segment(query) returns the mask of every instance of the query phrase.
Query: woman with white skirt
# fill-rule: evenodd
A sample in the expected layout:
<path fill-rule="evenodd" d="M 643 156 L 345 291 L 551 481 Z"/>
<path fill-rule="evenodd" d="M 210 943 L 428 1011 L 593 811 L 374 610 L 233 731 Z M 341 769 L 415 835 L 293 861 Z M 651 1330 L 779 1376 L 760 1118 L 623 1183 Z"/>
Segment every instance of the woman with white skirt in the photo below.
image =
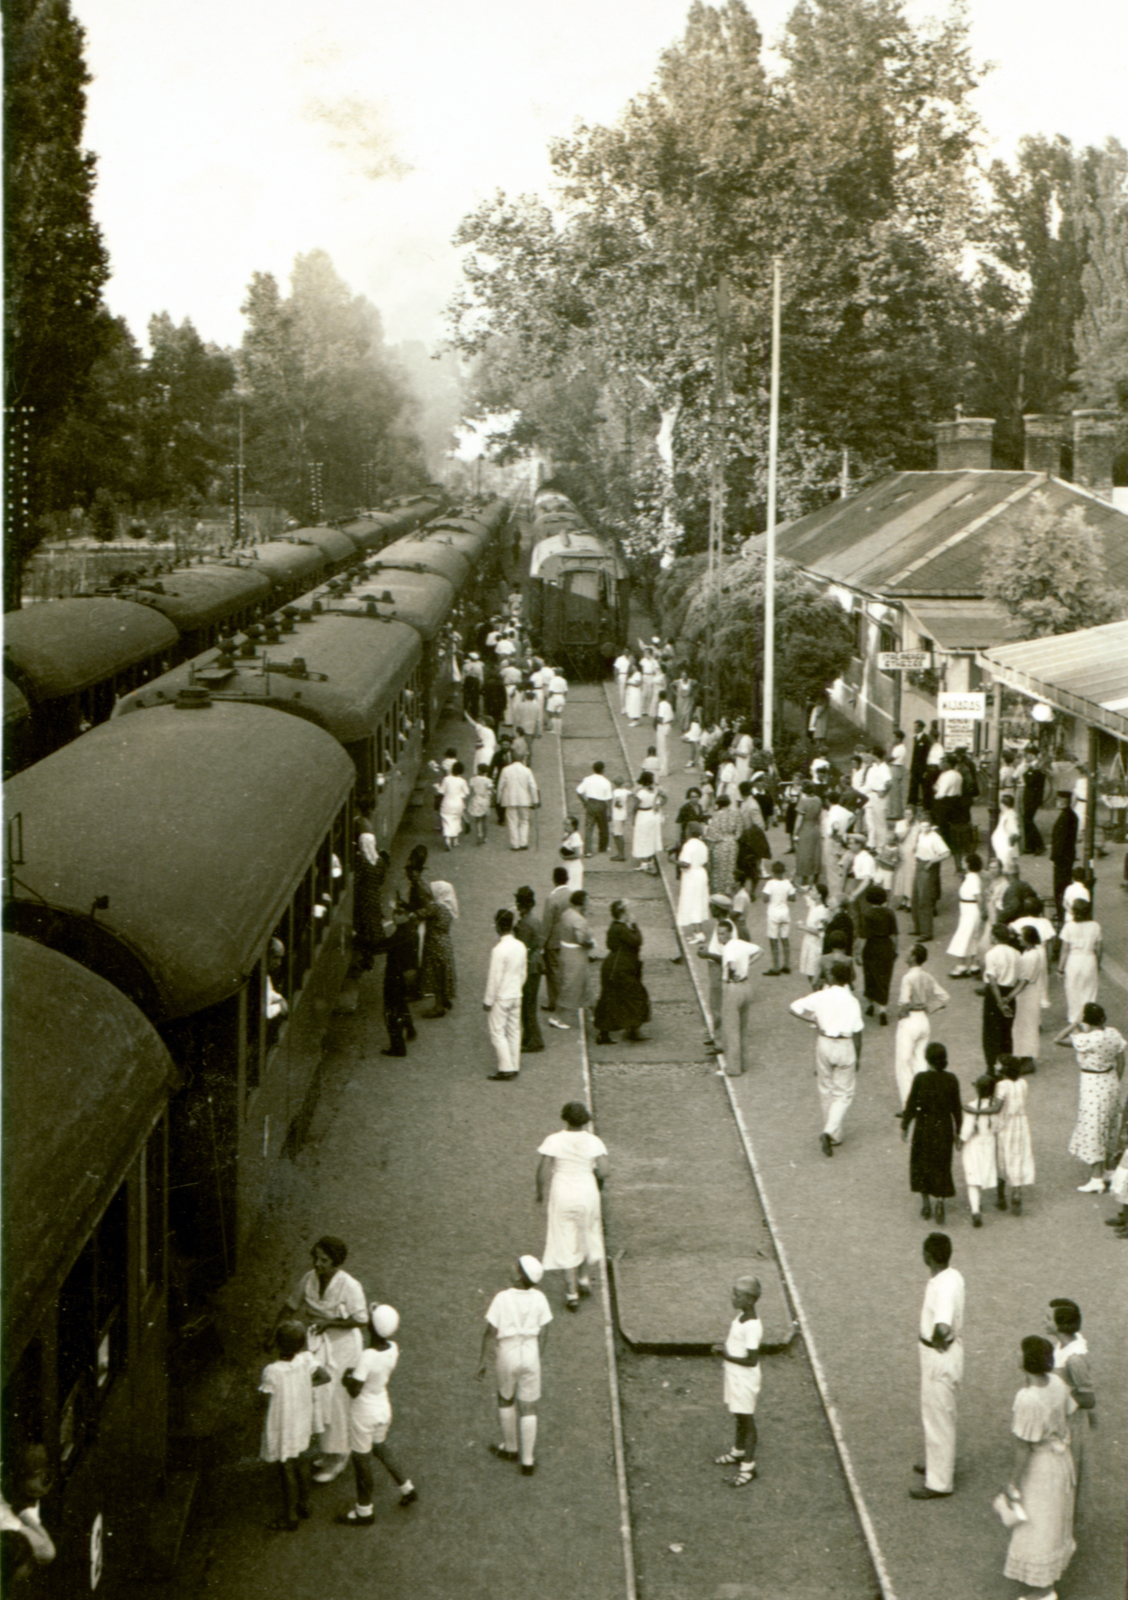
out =
<path fill-rule="evenodd" d="M 678 867 L 681 875 L 676 921 L 684 936 L 694 943 L 700 942 L 704 928 L 709 920 L 709 882 L 708 873 L 709 849 L 703 838 L 703 826 L 698 821 L 688 824 L 686 840 L 678 857 Z"/>
<path fill-rule="evenodd" d="M 900 1106 L 903 1111 L 915 1074 L 926 1070 L 925 1050 L 931 1038 L 930 1014 L 947 1006 L 950 996 L 924 967 L 928 952 L 924 945 L 916 944 L 910 949 L 908 969 L 901 979 L 898 996 L 899 1016 L 895 1038 L 895 1076 Z"/>
<path fill-rule="evenodd" d="M 1021 932 L 1023 947 L 1018 964 L 1019 987 L 1014 994 L 1015 1011 L 1012 1033 L 1013 1055 L 1036 1061 L 1040 1055 L 1041 996 L 1041 981 L 1046 967 L 1046 958 L 1036 929 L 1030 925 Z"/>
<path fill-rule="evenodd" d="M 575 1100 L 562 1107 L 563 1129 L 547 1137 L 537 1151 L 540 1156 L 536 1174 L 536 1197 L 539 1204 L 544 1200 L 546 1176 L 551 1169 L 543 1266 L 547 1270 L 563 1270 L 566 1281 L 566 1301 L 569 1311 L 578 1310 L 580 1296 L 591 1294 L 590 1264 L 604 1259 L 600 1193 L 607 1175 L 606 1146 L 587 1127 L 591 1119 L 587 1106 Z"/>
<path fill-rule="evenodd" d="M 661 808 L 662 792 L 656 789 L 652 772 L 644 771 L 640 776 L 634 795 L 635 812 L 632 845 L 632 854 L 639 863 L 640 870 L 645 870 L 655 876 L 658 871 L 656 858 L 662 847 L 662 821 Z"/>
<path fill-rule="evenodd" d="M 982 858 L 973 852 L 966 859 L 967 870 L 959 888 L 959 918 L 955 932 L 946 953 L 956 957 L 959 964 L 949 973 L 951 977 L 969 976 L 979 969 L 978 949 L 982 928 L 982 905 L 983 893 L 981 877 Z"/>
<path fill-rule="evenodd" d="M 624 711 L 630 725 L 635 727 L 641 719 L 643 706 L 642 695 L 642 688 L 643 682 L 642 675 L 638 668 L 634 666 L 628 675 L 625 696 Z"/>
<path fill-rule="evenodd" d="M 465 778 L 463 762 L 455 760 L 449 771 L 435 787 L 439 800 L 439 815 L 445 847 L 449 850 L 456 848 L 463 830 L 463 821 L 467 803 L 470 796 L 470 787 Z"/>
<path fill-rule="evenodd" d="M 891 898 L 895 909 L 911 909 L 916 866 L 915 852 L 919 829 L 919 821 L 914 807 L 908 807 L 903 818 L 895 824 L 894 833 L 898 842 L 899 862 L 894 874 Z"/>

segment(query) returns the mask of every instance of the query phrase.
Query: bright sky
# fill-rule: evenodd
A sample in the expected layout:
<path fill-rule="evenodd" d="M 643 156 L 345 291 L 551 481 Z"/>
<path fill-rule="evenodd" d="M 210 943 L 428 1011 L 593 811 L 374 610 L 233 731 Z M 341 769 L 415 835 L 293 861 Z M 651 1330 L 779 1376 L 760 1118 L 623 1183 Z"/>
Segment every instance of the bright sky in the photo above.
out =
<path fill-rule="evenodd" d="M 458 261 L 449 241 L 460 218 L 492 192 L 546 189 L 547 143 L 579 120 L 608 121 L 650 81 L 660 51 L 683 33 L 689 0 L 420 0 L 392 5 L 389 0 L 280 0 L 71 0 L 86 30 L 92 83 L 85 143 L 100 156 L 96 209 L 113 261 L 107 300 L 142 342 L 151 313 L 192 318 L 203 337 L 232 345 L 241 339 L 240 303 L 253 270 L 271 271 L 284 283 L 296 254 L 323 248 L 347 282 L 381 308 L 389 340 L 441 338 L 440 313 L 458 281 Z M 1065 133 L 1077 144 L 1102 142 L 1111 133 L 1128 144 L 1128 4 L 1123 0 L 1075 0 L 1068 6 L 1028 0 L 971 0 L 973 43 L 980 57 L 999 63 L 979 99 L 997 154 L 1008 155 L 1023 132 Z M 778 34 L 791 0 L 751 0 L 768 41 Z"/>

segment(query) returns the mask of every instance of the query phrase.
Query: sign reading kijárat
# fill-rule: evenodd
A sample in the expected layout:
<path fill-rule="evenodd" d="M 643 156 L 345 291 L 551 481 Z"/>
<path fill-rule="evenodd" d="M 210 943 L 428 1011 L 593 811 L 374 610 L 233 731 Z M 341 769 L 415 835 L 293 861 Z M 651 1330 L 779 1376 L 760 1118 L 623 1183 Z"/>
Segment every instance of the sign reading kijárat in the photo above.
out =
<path fill-rule="evenodd" d="M 955 718 L 976 721 L 984 720 L 986 712 L 986 692 L 952 692 L 940 691 L 938 698 L 938 713 L 941 719 Z"/>

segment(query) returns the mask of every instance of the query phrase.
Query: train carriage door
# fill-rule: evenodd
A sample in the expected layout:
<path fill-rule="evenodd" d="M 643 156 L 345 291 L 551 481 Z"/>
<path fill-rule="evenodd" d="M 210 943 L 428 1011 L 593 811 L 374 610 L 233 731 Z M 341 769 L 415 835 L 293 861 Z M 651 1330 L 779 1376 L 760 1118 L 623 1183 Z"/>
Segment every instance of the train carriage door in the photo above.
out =
<path fill-rule="evenodd" d="M 567 615 L 566 642 L 571 668 L 577 675 L 588 676 L 599 659 L 602 575 L 598 568 L 586 568 L 566 574 L 567 596 Z"/>

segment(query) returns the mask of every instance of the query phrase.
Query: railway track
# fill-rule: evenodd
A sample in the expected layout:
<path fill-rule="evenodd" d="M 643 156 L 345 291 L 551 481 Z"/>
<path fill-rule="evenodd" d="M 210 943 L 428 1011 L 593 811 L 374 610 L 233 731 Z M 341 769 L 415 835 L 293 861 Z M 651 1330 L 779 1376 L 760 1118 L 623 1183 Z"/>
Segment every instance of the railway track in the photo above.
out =
<path fill-rule="evenodd" d="M 707 1009 L 697 970 L 678 945 L 668 867 L 655 880 L 599 855 L 586 861 L 585 880 L 593 926 L 603 928 L 611 899 L 628 898 L 644 937 L 645 975 L 654 1011 L 646 1045 L 593 1046 L 590 1028 L 580 1028 L 581 1071 L 601 1135 L 613 1153 L 615 1175 L 607 1190 L 605 1223 L 611 1269 L 601 1280 L 626 1598 L 760 1594 L 769 1580 L 781 1593 L 895 1597 L 786 1258 L 761 1186 L 752 1139 L 730 1085 L 703 1048 Z M 725 1332 L 732 1275 L 755 1270 L 765 1282 L 765 1336 L 776 1352 L 765 1356 L 758 1480 L 734 1495 L 711 1457 L 729 1447 L 728 1419 L 721 1409 L 719 1366 L 702 1352 Z M 636 774 L 646 750 L 646 729 L 635 737 L 617 714 L 606 686 L 572 688 L 558 755 L 563 812 L 594 759 Z M 805 1540 L 793 1496 L 796 1469 L 821 1507 L 825 1540 Z M 777 1426 L 788 1436 L 781 1452 Z"/>

